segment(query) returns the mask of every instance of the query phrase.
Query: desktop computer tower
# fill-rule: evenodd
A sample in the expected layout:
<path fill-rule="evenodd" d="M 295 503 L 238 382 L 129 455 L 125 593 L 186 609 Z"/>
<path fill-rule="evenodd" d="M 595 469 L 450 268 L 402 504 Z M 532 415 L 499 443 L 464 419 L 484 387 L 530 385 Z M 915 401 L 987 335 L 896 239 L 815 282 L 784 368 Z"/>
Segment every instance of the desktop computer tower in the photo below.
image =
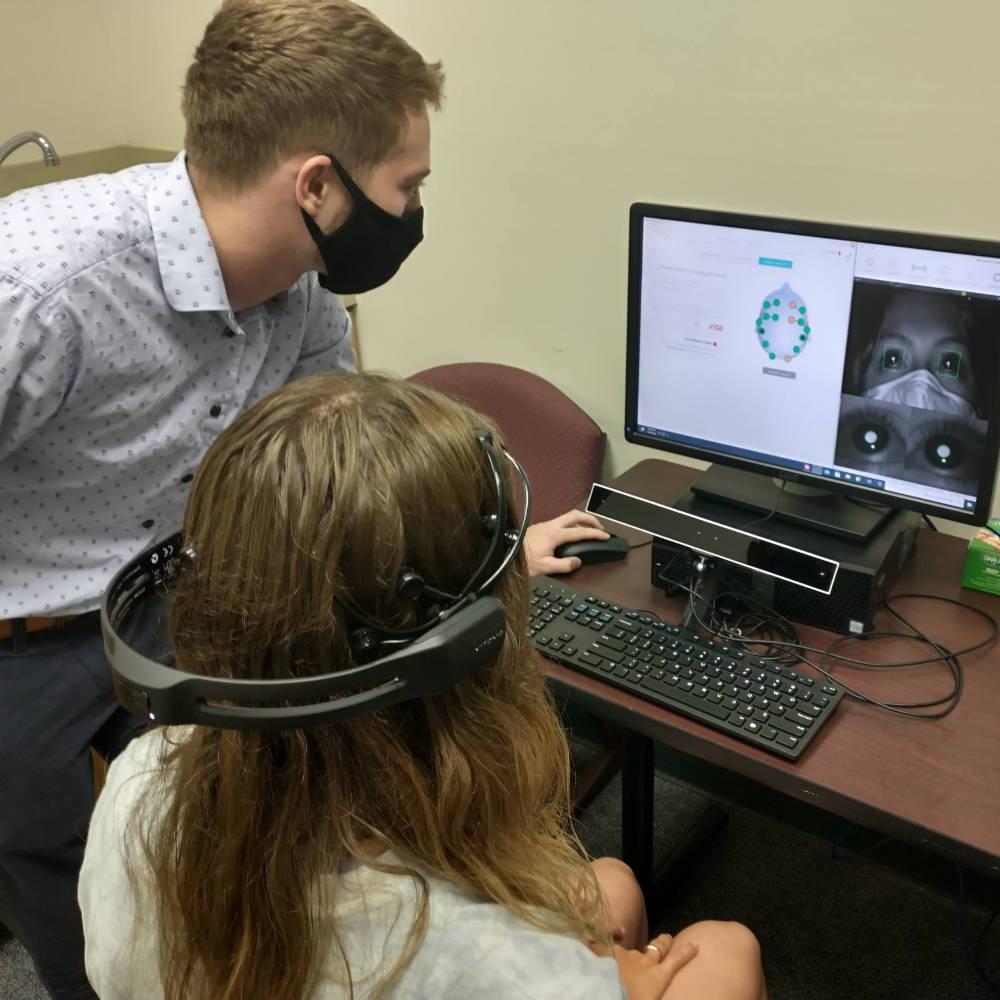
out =
<path fill-rule="evenodd" d="M 737 529 L 746 528 L 749 532 L 838 562 L 840 566 L 830 595 L 733 564 L 719 563 L 732 586 L 748 593 L 760 603 L 793 621 L 844 633 L 863 634 L 872 630 L 877 609 L 891 589 L 912 551 L 920 521 L 918 514 L 905 511 L 894 512 L 867 542 L 854 542 L 799 527 L 774 518 L 755 517 L 743 509 L 698 498 L 690 492 L 673 506 L 679 510 Z M 696 553 L 663 539 L 653 538 L 651 583 L 670 592 L 669 580 L 688 586 Z"/>

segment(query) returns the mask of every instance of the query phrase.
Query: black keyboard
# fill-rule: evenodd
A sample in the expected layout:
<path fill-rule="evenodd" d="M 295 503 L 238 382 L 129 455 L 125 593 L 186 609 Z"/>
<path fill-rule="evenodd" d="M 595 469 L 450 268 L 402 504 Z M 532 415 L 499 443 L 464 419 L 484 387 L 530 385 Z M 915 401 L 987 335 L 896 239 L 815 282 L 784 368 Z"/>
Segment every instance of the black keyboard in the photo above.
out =
<path fill-rule="evenodd" d="M 661 707 L 683 714 L 754 746 L 793 760 L 799 758 L 843 697 L 844 689 L 833 682 L 816 680 L 802 672 L 774 663 L 743 649 L 666 622 L 649 613 L 621 607 L 547 577 L 534 577 L 529 636 L 540 653 L 556 662 L 591 675 Z"/>

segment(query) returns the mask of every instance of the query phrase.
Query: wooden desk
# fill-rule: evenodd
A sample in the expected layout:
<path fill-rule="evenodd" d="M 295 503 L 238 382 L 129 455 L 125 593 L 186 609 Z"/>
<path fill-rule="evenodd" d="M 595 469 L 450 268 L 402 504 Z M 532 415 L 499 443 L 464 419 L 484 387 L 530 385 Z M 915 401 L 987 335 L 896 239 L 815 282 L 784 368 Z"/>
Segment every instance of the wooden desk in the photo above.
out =
<path fill-rule="evenodd" d="M 798 763 L 786 761 L 564 667 L 545 661 L 552 680 L 573 700 L 637 733 L 891 836 L 920 845 L 996 878 L 1000 877 L 1000 644 L 962 658 L 965 669 L 965 690 L 959 706 L 942 721 L 909 720 L 846 698 Z M 959 587 L 965 544 L 961 539 L 924 530 L 894 592 L 932 593 L 959 599 L 1000 618 L 1000 598 Z M 645 546 L 619 562 L 581 568 L 566 582 L 625 606 L 649 609 L 667 620 L 680 621 L 681 605 L 650 584 L 650 548 Z M 945 664 L 882 673 L 835 666 L 836 676 L 885 701 L 912 702 L 947 693 L 953 680 Z M 987 625 L 975 614 L 942 602 L 913 600 L 901 603 L 900 610 L 929 635 L 955 650 L 983 637 Z M 666 504 L 675 501 L 697 476 L 697 470 L 656 459 L 642 461 L 612 483 L 617 487 Z M 870 660 L 903 661 L 934 655 L 925 645 L 903 639 L 850 643 L 842 652 Z M 823 649 L 834 637 L 829 632 L 801 625 L 803 642 Z M 633 541 L 649 538 L 627 529 L 608 526 Z M 892 617 L 883 612 L 879 623 L 892 630 Z"/>

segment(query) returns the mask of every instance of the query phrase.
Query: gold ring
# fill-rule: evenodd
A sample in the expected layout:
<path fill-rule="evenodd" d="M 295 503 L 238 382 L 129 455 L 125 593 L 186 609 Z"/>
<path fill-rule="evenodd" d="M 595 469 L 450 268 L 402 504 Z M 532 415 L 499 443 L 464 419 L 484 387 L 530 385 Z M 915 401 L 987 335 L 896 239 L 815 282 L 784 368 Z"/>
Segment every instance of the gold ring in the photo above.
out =
<path fill-rule="evenodd" d="M 646 946 L 644 950 L 647 952 L 651 950 L 656 951 L 661 960 L 663 956 L 663 953 L 659 947 L 651 943 Z"/>

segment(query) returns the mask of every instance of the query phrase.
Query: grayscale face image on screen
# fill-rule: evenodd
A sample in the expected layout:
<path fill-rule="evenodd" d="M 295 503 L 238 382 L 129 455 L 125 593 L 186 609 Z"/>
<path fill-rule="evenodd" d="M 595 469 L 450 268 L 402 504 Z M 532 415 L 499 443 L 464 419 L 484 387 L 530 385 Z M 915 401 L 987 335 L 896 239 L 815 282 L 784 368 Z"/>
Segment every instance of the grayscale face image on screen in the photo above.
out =
<path fill-rule="evenodd" d="M 974 512 L 984 465 L 993 468 L 986 451 L 1000 324 L 1000 258 L 650 217 L 641 218 L 641 285 L 638 292 L 638 349 L 636 431 L 645 436 L 715 455 L 842 482 L 875 493 L 957 511 Z"/>

